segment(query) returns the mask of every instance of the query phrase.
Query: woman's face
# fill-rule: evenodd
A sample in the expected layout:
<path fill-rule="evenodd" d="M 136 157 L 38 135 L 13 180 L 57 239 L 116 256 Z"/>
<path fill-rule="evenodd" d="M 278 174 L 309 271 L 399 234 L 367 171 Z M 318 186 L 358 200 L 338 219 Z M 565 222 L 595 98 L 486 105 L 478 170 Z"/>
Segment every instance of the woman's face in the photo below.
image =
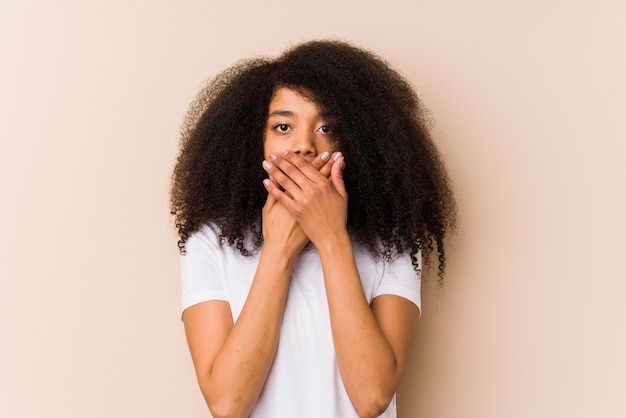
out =
<path fill-rule="evenodd" d="M 264 135 L 264 156 L 267 160 L 270 153 L 279 153 L 284 150 L 289 150 L 302 156 L 311 161 L 317 156 L 326 151 L 332 153 L 335 149 L 335 140 L 333 130 L 333 119 L 328 115 L 322 113 L 317 105 L 293 90 L 285 87 L 276 90 L 271 100 Z"/>

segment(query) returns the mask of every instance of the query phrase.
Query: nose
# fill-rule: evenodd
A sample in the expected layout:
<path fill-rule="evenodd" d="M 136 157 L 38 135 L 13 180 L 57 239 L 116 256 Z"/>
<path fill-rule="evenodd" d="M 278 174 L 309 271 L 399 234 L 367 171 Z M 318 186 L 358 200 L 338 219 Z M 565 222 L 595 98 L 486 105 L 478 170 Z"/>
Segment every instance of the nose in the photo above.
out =
<path fill-rule="evenodd" d="M 316 140 L 314 132 L 301 132 L 296 134 L 295 134 L 293 138 L 292 149 L 293 152 L 306 158 L 310 159 L 314 158 L 317 154 Z"/>

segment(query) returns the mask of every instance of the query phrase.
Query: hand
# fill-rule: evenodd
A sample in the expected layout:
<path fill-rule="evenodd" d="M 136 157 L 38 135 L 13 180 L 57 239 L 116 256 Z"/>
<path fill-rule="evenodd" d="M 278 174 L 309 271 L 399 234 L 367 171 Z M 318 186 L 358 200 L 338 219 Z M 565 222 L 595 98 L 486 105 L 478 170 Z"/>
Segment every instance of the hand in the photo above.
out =
<path fill-rule="evenodd" d="M 328 178 L 330 175 L 332 167 L 336 161 L 336 157 L 339 152 L 336 152 L 331 155 L 327 152 L 324 152 L 310 163 L 325 177 Z M 273 181 L 271 174 L 268 178 Z M 277 187 L 281 188 L 278 184 L 274 183 Z"/>
<path fill-rule="evenodd" d="M 276 245 L 280 246 L 281 250 L 286 251 L 285 255 L 295 257 L 309 241 L 308 237 L 302 230 L 289 211 L 277 202 L 270 192 L 268 195 L 262 214 L 264 245 L 269 246 Z M 323 177 L 328 178 L 336 159 L 331 157 L 329 153 L 323 153 L 309 164 Z M 280 185 L 273 183 L 276 188 L 280 188 Z M 271 182 L 274 182 L 273 178 L 270 173 Z M 337 153 L 332 156 L 335 157 Z"/>
<path fill-rule="evenodd" d="M 263 166 L 273 181 L 265 180 L 264 184 L 271 196 L 292 215 L 309 239 L 318 247 L 327 239 L 331 239 L 346 232 L 347 210 L 348 197 L 343 180 L 344 158 L 340 153 L 335 153 L 332 159 L 333 163 L 330 169 L 330 177 L 325 176 L 303 157 L 290 151 L 284 151 L 279 155 L 272 152 L 269 156 L 270 161 L 264 161 Z"/>

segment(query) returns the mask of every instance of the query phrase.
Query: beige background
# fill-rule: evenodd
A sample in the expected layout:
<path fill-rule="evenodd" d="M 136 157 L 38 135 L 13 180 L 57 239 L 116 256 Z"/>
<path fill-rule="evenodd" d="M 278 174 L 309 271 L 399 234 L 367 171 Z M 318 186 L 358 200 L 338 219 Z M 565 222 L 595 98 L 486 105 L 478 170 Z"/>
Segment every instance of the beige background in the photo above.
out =
<path fill-rule="evenodd" d="M 435 136 L 449 166 L 458 193 L 462 223 L 450 254 L 449 277 L 443 294 L 427 290 L 421 330 L 399 398 L 401 417 L 455 418 L 626 417 L 626 315 L 623 240 L 626 235 L 624 185 L 626 82 L 626 6 L 618 0 L 580 1 L 391 1 L 375 2 L 327 0 L 304 2 L 103 1 L 0 1 L 0 416 L 8 418 L 57 417 L 208 417 L 196 385 L 179 318 L 178 258 L 167 196 L 169 176 L 176 153 L 178 129 L 186 107 L 204 80 L 244 56 L 275 54 L 291 43 L 317 37 L 341 37 L 381 53 L 410 79 L 433 114 Z"/>

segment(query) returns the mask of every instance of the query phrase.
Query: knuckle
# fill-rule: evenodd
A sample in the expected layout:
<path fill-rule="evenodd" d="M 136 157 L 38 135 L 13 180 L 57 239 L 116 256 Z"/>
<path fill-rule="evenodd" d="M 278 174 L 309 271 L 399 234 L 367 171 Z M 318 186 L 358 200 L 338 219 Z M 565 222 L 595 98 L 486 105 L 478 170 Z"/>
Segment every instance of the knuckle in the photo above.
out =
<path fill-rule="evenodd" d="M 297 158 L 296 160 L 295 158 L 294 165 L 297 167 L 301 169 L 301 168 L 305 167 L 308 163 L 309 162 L 302 158 Z"/>
<path fill-rule="evenodd" d="M 322 181 L 324 182 L 317 183 L 315 187 L 313 189 L 316 195 L 320 195 L 328 193 L 331 189 L 328 181 Z"/>
<path fill-rule="evenodd" d="M 298 216 L 298 217 L 303 215 L 305 211 L 305 206 L 303 202 L 297 202 L 294 206 L 294 211 L 296 216 Z"/>
<path fill-rule="evenodd" d="M 296 167 L 295 166 L 290 164 L 283 170 L 286 175 L 290 177 L 295 173 L 298 171 Z"/>

